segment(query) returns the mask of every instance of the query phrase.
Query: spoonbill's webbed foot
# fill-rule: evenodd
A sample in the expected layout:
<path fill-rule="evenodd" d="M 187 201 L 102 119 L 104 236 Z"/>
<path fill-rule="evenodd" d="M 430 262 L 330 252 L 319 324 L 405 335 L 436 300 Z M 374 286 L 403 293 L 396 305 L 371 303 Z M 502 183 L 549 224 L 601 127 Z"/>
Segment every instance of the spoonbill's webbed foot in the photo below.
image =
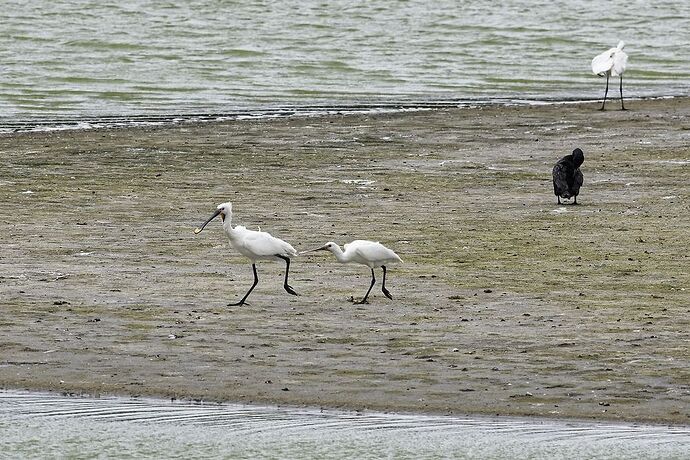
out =
<path fill-rule="evenodd" d="M 292 295 L 299 296 L 299 294 L 295 292 L 293 288 L 288 284 L 288 279 L 290 264 L 290 258 L 282 255 L 277 254 L 276 257 L 283 259 L 286 263 L 286 268 L 284 280 L 284 287 L 285 291 Z"/>
<path fill-rule="evenodd" d="M 228 304 L 228 306 L 240 306 L 246 303 L 245 301 L 256 286 L 258 283 L 258 276 L 256 266 L 255 264 L 252 264 L 253 273 L 254 277 L 254 281 L 251 287 L 241 300 L 239 302 L 231 304 Z"/>
<path fill-rule="evenodd" d="M 296 296 L 298 296 L 301 295 L 296 292 L 295 292 L 293 288 L 287 284 L 285 284 L 284 287 L 285 290 L 290 294 Z"/>
<path fill-rule="evenodd" d="M 362 300 L 358 302 L 354 302 L 357 304 L 361 304 L 368 303 L 367 300 L 370 293 L 375 283 L 375 277 L 374 270 L 375 269 L 371 268 L 371 273 L 372 277 L 370 286 L 368 290 Z"/>
<path fill-rule="evenodd" d="M 390 293 L 386 287 L 385 285 L 386 279 L 386 270 L 387 272 L 386 266 L 382 266 L 383 275 L 382 286 L 382 291 L 386 297 L 390 299 L 391 300 L 393 299 Z"/>
<path fill-rule="evenodd" d="M 600 111 L 604 111 L 605 109 L 605 105 L 609 87 L 609 78 L 610 74 L 608 72 L 606 75 L 606 86 L 605 93 L 602 105 L 600 109 Z"/>
<path fill-rule="evenodd" d="M 245 305 L 250 306 L 250 303 L 243 300 L 239 300 L 241 301 L 234 303 L 230 303 L 226 305 L 228 306 L 241 306 Z"/>

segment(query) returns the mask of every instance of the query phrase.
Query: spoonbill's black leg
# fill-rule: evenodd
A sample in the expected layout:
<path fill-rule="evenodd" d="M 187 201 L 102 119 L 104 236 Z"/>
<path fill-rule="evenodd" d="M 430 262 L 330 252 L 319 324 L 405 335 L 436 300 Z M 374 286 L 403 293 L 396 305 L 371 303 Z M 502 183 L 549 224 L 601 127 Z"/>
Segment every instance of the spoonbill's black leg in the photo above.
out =
<path fill-rule="evenodd" d="M 392 297 L 389 291 L 387 290 L 385 286 L 386 276 L 386 267 L 384 266 L 382 266 L 383 274 L 382 287 L 382 291 L 386 297 L 387 297 L 392 300 Z"/>
<path fill-rule="evenodd" d="M 605 94 L 602 106 L 600 109 L 602 111 L 604 110 L 606 99 L 608 91 L 609 83 L 609 73 L 607 73 L 606 76 L 606 87 Z"/>
<path fill-rule="evenodd" d="M 558 203 L 556 204 L 561 205 L 560 198 L 561 197 L 557 195 L 557 197 Z"/>
<path fill-rule="evenodd" d="M 367 298 L 375 283 L 375 277 L 374 270 L 372 267 L 371 271 L 372 277 L 370 286 L 367 292 L 362 300 L 358 302 L 354 302 L 357 304 L 362 304 L 367 303 Z"/>
<path fill-rule="evenodd" d="M 256 266 L 254 263 L 252 265 L 254 277 L 254 282 L 250 289 L 249 290 L 245 295 L 239 302 L 235 303 L 228 304 L 228 306 L 240 306 L 244 304 L 247 298 L 258 283 L 258 276 Z"/>
<path fill-rule="evenodd" d="M 627 110 L 624 106 L 623 96 L 622 87 L 622 74 L 620 77 L 620 90 L 621 106 L 621 110 Z"/>
<path fill-rule="evenodd" d="M 288 293 L 293 295 L 298 296 L 299 294 L 295 292 L 293 288 L 288 284 L 288 278 L 290 263 L 290 258 L 282 255 L 275 255 L 278 257 L 286 261 L 286 268 L 284 282 L 284 288 Z"/>
<path fill-rule="evenodd" d="M 573 205 L 577 205 L 578 204 L 577 201 L 577 194 L 576 196 L 575 194 L 574 199 Z"/>

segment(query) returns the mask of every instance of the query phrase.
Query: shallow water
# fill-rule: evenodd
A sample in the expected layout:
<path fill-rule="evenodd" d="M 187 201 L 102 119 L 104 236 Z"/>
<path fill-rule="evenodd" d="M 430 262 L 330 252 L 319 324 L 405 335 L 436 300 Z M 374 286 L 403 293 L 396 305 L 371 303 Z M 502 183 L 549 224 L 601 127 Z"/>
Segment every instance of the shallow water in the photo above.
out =
<path fill-rule="evenodd" d="M 199 404 L 146 399 L 64 397 L 52 394 L 16 392 L 0 392 L 0 429 L 3 439 L 3 455 L 13 458 L 39 458 L 54 457 L 91 458 L 95 456 L 140 457 L 309 458 L 505 458 L 519 459 L 542 458 L 632 458 L 685 459 L 690 448 L 690 428 L 661 426 L 507 418 L 476 418 L 325 411 L 248 406 Z"/>
<path fill-rule="evenodd" d="M 690 2 L 680 0 L 659 2 L 599 1 L 549 2 L 524 0 L 459 2 L 408 0 L 270 2 L 153 0 L 143 3 L 136 1 L 16 0 L 3 3 L 0 60 L 0 120 L 17 118 L 192 113 L 224 113 L 232 110 L 319 104 L 338 105 L 440 100 L 510 98 L 601 98 L 605 82 L 590 73 L 591 57 L 625 39 L 630 60 L 625 79 L 626 91 L 629 96 L 685 95 L 690 87 L 690 60 L 687 53 L 687 32 L 690 28 Z"/>

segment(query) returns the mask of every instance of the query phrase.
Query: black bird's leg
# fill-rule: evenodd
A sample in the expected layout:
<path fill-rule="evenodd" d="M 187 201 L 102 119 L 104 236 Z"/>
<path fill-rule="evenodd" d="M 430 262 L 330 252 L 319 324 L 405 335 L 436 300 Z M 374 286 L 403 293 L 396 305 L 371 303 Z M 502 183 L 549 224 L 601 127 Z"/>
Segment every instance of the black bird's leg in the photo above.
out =
<path fill-rule="evenodd" d="M 573 205 L 577 205 L 578 204 L 577 201 L 577 194 L 576 196 L 575 194 L 574 199 Z"/>
<path fill-rule="evenodd" d="M 602 111 L 604 110 L 606 99 L 608 91 L 609 83 L 609 73 L 607 73 L 606 76 L 606 87 L 605 94 L 602 106 L 600 109 Z"/>
<path fill-rule="evenodd" d="M 284 282 L 284 288 L 288 293 L 293 295 L 298 296 L 299 294 L 295 292 L 291 286 L 289 286 L 288 282 L 288 278 L 290 263 L 290 258 L 282 255 L 276 255 L 276 257 L 278 257 L 286 261 L 286 268 Z"/>
<path fill-rule="evenodd" d="M 621 110 L 627 110 L 624 106 L 623 96 L 622 89 L 622 74 L 620 77 L 620 90 L 621 106 Z"/>
<path fill-rule="evenodd" d="M 384 266 L 382 266 L 383 273 L 382 290 L 385 296 L 392 300 L 392 297 L 390 293 L 386 288 L 385 286 L 386 274 L 386 267 Z"/>
<path fill-rule="evenodd" d="M 367 292 L 364 297 L 361 301 L 355 302 L 357 304 L 362 304 L 367 303 L 367 298 L 375 283 L 375 278 L 374 269 L 372 268 L 371 270 L 372 278 L 370 286 Z"/>
<path fill-rule="evenodd" d="M 560 198 L 561 197 L 557 195 L 557 197 L 558 203 L 556 204 L 561 205 Z"/>
<path fill-rule="evenodd" d="M 254 263 L 252 265 L 254 277 L 254 282 L 250 289 L 249 290 L 245 295 L 239 302 L 235 303 L 228 304 L 228 306 L 239 306 L 243 305 L 250 294 L 256 286 L 258 283 L 258 276 L 256 266 Z"/>

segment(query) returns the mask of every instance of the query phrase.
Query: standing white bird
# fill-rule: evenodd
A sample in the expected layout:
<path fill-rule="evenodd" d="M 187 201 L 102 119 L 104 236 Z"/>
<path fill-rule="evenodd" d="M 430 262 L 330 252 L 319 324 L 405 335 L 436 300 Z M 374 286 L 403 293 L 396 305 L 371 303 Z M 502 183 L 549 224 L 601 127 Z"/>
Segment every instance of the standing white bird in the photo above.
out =
<path fill-rule="evenodd" d="M 284 281 L 284 288 L 289 294 L 298 295 L 288 283 L 288 277 L 290 265 L 290 258 L 298 255 L 297 251 L 288 243 L 271 235 L 266 232 L 249 230 L 242 226 L 232 227 L 232 204 L 228 202 L 217 206 L 216 212 L 198 228 L 194 230 L 195 235 L 200 233 L 210 221 L 220 215 L 223 222 L 223 227 L 230 241 L 231 246 L 243 255 L 251 260 L 254 277 L 254 282 L 250 289 L 239 302 L 227 306 L 236 306 L 243 305 L 247 298 L 258 283 L 258 278 L 256 266 L 256 261 L 264 259 L 280 259 L 286 261 L 286 267 Z"/>
<path fill-rule="evenodd" d="M 315 251 L 324 250 L 332 252 L 340 263 L 355 263 L 368 266 L 371 270 L 372 277 L 370 287 L 362 300 L 355 303 L 360 304 L 367 303 L 367 298 L 375 283 L 375 277 L 374 268 L 381 267 L 383 272 L 382 291 L 387 298 L 392 299 L 390 292 L 385 288 L 386 276 L 386 265 L 390 263 L 402 263 L 402 259 L 393 251 L 378 242 L 363 240 L 355 240 L 350 243 L 344 245 L 345 251 L 343 252 L 339 246 L 333 242 L 329 242 L 318 248 L 302 252 L 302 254 Z"/>
<path fill-rule="evenodd" d="M 617 46 L 606 51 L 593 58 L 591 65 L 593 73 L 599 76 L 606 76 L 606 87 L 605 94 L 602 106 L 600 110 L 604 111 L 610 76 L 620 76 L 620 88 L 621 110 L 626 110 L 624 106 L 622 88 L 622 76 L 626 69 L 628 56 L 623 50 L 625 43 L 621 40 Z"/>

